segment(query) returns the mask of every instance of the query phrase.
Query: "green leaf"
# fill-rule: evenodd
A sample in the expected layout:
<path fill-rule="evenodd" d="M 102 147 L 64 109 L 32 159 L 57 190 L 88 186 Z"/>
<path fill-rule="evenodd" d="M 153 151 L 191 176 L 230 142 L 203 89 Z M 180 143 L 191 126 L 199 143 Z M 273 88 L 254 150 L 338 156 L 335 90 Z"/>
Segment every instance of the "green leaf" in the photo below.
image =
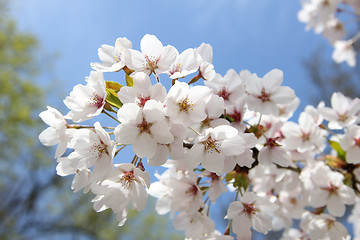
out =
<path fill-rule="evenodd" d="M 125 74 L 125 78 L 127 86 L 128 86 L 132 87 L 133 85 L 133 78 L 132 78 L 127 74 Z"/>
<path fill-rule="evenodd" d="M 353 178 L 351 173 L 346 173 L 344 176 L 344 181 L 343 179 L 344 184 L 350 187 L 351 189 L 353 186 Z"/>
<path fill-rule="evenodd" d="M 338 158 L 339 158 L 344 161 L 345 161 L 346 157 L 345 158 L 346 154 L 344 150 L 343 150 L 338 142 L 329 140 L 330 141 L 328 141 L 331 147 L 332 148 L 336 151 L 338 155 L 337 154 Z"/>
<path fill-rule="evenodd" d="M 244 188 L 246 190 L 248 188 L 249 184 L 249 179 L 247 174 L 243 174 L 239 173 L 235 176 L 235 180 L 233 184 L 233 186 L 236 188 L 240 188 L 238 189 Z"/>
<path fill-rule="evenodd" d="M 122 103 L 119 99 L 116 92 L 112 89 L 108 89 L 107 87 L 106 91 L 107 93 L 106 102 L 108 103 L 112 106 L 118 108 L 118 109 L 122 107 L 123 104 Z"/>
<path fill-rule="evenodd" d="M 225 179 L 228 183 L 229 182 L 233 179 L 234 179 L 236 175 L 236 171 L 232 171 L 228 173 L 227 173 L 225 177 Z"/>
<path fill-rule="evenodd" d="M 110 89 L 116 92 L 116 93 L 119 92 L 122 86 L 122 85 L 116 82 L 110 81 L 106 81 L 106 88 L 109 89 Z"/>

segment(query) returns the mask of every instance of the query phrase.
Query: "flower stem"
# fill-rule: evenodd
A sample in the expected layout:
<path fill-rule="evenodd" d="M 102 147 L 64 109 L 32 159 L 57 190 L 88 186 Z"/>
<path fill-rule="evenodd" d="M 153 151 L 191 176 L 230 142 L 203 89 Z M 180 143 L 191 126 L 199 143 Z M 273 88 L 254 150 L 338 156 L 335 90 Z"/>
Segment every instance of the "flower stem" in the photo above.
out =
<path fill-rule="evenodd" d="M 113 119 L 119 123 L 121 123 L 121 122 L 110 114 L 104 110 L 102 112 L 109 116 L 109 117 Z"/>
<path fill-rule="evenodd" d="M 193 128 L 189 126 L 188 128 L 193 131 L 198 135 L 201 135 L 201 133 L 200 133 L 196 130 Z"/>

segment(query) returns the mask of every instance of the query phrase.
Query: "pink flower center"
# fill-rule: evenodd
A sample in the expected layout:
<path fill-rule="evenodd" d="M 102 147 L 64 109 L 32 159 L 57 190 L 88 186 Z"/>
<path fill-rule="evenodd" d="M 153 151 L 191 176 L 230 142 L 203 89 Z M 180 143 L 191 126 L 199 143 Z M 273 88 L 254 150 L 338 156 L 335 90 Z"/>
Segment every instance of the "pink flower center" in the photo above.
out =
<path fill-rule="evenodd" d="M 104 105 L 104 98 L 100 96 L 96 93 L 95 93 L 92 100 L 91 104 L 94 105 L 99 109 Z"/>
<path fill-rule="evenodd" d="M 211 138 L 210 136 L 206 141 L 200 142 L 205 145 L 205 150 L 209 153 L 213 153 L 215 150 L 219 155 L 221 152 L 222 151 L 218 148 L 220 148 L 220 144 L 216 142 L 216 140 Z"/>
<path fill-rule="evenodd" d="M 240 123 L 242 120 L 242 113 L 238 111 L 234 111 L 234 113 L 230 115 L 229 115 L 233 120 L 233 122 L 238 123 Z"/>
<path fill-rule="evenodd" d="M 210 177 L 212 181 L 219 181 L 220 179 L 220 177 L 215 173 L 212 172 L 208 175 L 209 179 Z"/>
<path fill-rule="evenodd" d="M 279 147 L 280 145 L 275 141 L 279 138 L 277 137 L 275 138 L 268 138 L 265 144 L 265 146 L 269 146 L 271 148 L 275 147 Z"/>
<path fill-rule="evenodd" d="M 261 99 L 263 102 L 270 101 L 270 99 L 271 95 L 265 91 L 264 87 L 261 91 L 261 95 L 258 95 L 257 98 Z"/>
<path fill-rule="evenodd" d="M 152 123 L 145 122 L 147 121 L 144 118 L 143 121 L 139 124 L 137 126 L 140 133 L 144 133 L 145 132 L 149 134 L 150 134 L 150 129 L 152 125 Z"/>
<path fill-rule="evenodd" d="M 144 107 L 145 103 L 149 100 L 150 100 L 150 97 L 146 97 L 140 96 L 138 98 L 138 106 L 143 107 Z"/>
<path fill-rule="evenodd" d="M 190 194 L 192 196 L 196 196 L 199 190 L 198 189 L 196 185 L 194 183 L 193 186 L 192 184 L 186 192 L 186 194 Z"/>
<path fill-rule="evenodd" d="M 170 74 L 171 75 L 172 75 L 177 72 L 181 72 L 181 63 L 177 63 L 179 64 L 174 65 L 169 72 Z"/>
<path fill-rule="evenodd" d="M 132 169 L 131 171 L 125 172 L 124 171 L 122 178 L 121 176 L 120 182 L 121 182 L 123 187 L 129 189 L 131 186 L 131 181 L 132 183 L 135 179 L 134 171 Z"/>
<path fill-rule="evenodd" d="M 101 142 L 100 144 L 96 143 L 94 143 L 92 147 L 90 149 L 90 153 L 95 154 L 93 155 L 98 155 L 99 157 L 103 155 L 101 154 L 108 154 L 107 147 L 106 145 Z"/>
<path fill-rule="evenodd" d="M 150 56 L 145 55 L 145 58 L 147 62 L 146 64 L 152 72 L 153 71 L 157 68 L 157 65 L 158 59 L 154 58 L 156 57 Z"/>
<path fill-rule="evenodd" d="M 330 196 L 331 195 L 336 193 L 339 188 L 339 187 L 336 186 L 331 183 L 330 182 L 330 186 L 326 187 L 322 187 L 321 189 L 328 191 L 329 191 Z"/>
<path fill-rule="evenodd" d="M 232 94 L 230 93 L 225 89 L 227 88 L 224 88 L 218 92 L 218 96 L 222 97 L 224 100 L 229 100 L 229 96 Z"/>
<path fill-rule="evenodd" d="M 355 140 L 354 138 L 355 144 L 355 145 L 360 147 L 360 138 L 356 138 Z"/>
<path fill-rule="evenodd" d="M 248 203 L 250 204 L 244 203 L 242 203 L 244 208 L 243 211 L 244 213 L 248 215 L 248 217 L 252 217 L 250 216 L 256 214 L 257 211 L 259 211 L 255 208 L 254 203 Z"/>
<path fill-rule="evenodd" d="M 309 141 L 310 139 L 310 133 L 308 133 L 302 132 L 302 136 L 301 137 L 303 141 Z"/>

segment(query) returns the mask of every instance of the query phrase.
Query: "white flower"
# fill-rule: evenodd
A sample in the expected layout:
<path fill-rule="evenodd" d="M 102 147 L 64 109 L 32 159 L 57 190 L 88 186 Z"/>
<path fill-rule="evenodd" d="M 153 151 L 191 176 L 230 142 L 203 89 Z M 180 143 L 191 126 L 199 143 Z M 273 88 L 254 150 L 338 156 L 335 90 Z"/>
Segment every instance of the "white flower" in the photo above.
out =
<path fill-rule="evenodd" d="M 245 166 L 249 168 L 251 168 L 252 165 L 255 160 L 252 156 L 252 153 L 251 148 L 253 148 L 257 142 L 258 141 L 254 134 L 252 133 L 239 133 L 239 136 L 243 139 L 245 143 L 244 144 L 245 149 L 243 153 L 229 156 L 226 156 L 224 160 L 224 173 L 227 173 L 233 170 L 237 164 L 242 167 Z"/>
<path fill-rule="evenodd" d="M 63 115 L 59 111 L 54 108 L 47 106 L 48 110 L 44 111 L 39 114 L 40 117 L 49 127 L 41 132 L 39 136 L 39 139 L 42 144 L 46 146 L 52 146 L 58 144 L 55 154 L 55 158 L 61 157 L 64 153 L 75 129 L 67 129 L 67 124 L 65 119 Z"/>
<path fill-rule="evenodd" d="M 214 172 L 219 175 L 223 174 L 224 168 L 224 161 L 225 157 L 229 156 L 233 156 L 241 154 L 245 151 L 245 142 L 243 138 L 239 135 L 237 130 L 231 126 L 225 125 L 220 126 L 206 129 L 196 140 L 196 142 L 192 148 L 188 152 L 185 159 L 187 163 L 190 168 L 195 168 L 201 163 L 204 168 L 210 172 Z"/>
<path fill-rule="evenodd" d="M 212 63 L 213 57 L 213 50 L 211 45 L 203 43 L 196 49 L 198 53 L 199 53 L 201 57 L 204 62 Z"/>
<path fill-rule="evenodd" d="M 87 129 L 80 129 L 75 132 L 69 146 L 75 150 L 69 154 L 68 158 L 71 163 L 71 166 L 76 169 L 85 169 L 94 166 L 93 170 L 92 179 L 95 182 L 101 179 L 112 169 L 113 165 L 112 159 L 113 159 L 116 150 L 115 146 L 115 142 L 110 139 L 109 135 L 101 126 L 99 122 L 94 123 L 95 131 Z"/>
<path fill-rule="evenodd" d="M 123 104 L 128 103 L 135 103 L 143 108 L 147 100 L 153 99 L 162 102 L 165 100 L 166 93 L 166 89 L 161 83 L 157 83 L 154 85 L 151 84 L 151 81 L 148 75 L 142 72 L 132 74 L 133 82 L 133 86 L 131 87 L 125 86 L 121 87 L 120 91 L 118 93 L 119 98 Z"/>
<path fill-rule="evenodd" d="M 352 188 L 348 187 L 343 182 L 344 175 L 333 171 L 327 166 L 320 161 L 311 171 L 311 177 L 314 187 L 311 191 L 309 200 L 312 207 L 321 207 L 326 205 L 330 214 L 334 216 L 341 217 L 345 212 L 345 204 L 353 204 L 355 200 L 355 194 Z"/>
<path fill-rule="evenodd" d="M 356 98 L 353 100 L 345 96 L 341 92 L 336 92 L 332 94 L 331 100 L 331 104 L 332 108 L 324 107 L 326 106 L 321 106 L 318 108 L 320 112 L 324 117 L 325 119 L 329 121 L 328 127 L 331 129 L 341 129 L 345 127 L 349 126 L 353 124 L 357 121 L 360 109 L 360 99 Z"/>
<path fill-rule="evenodd" d="M 249 229 L 252 227 L 257 231 L 266 234 L 272 229 L 272 223 L 269 214 L 270 213 L 276 210 L 277 206 L 269 201 L 265 198 L 258 196 L 252 192 L 245 192 L 239 201 L 235 201 L 231 203 L 228 209 L 227 214 L 225 218 L 232 219 L 232 231 L 239 237 L 244 235 L 248 235 L 251 230 Z"/>
<path fill-rule="evenodd" d="M 233 69 L 229 69 L 223 78 L 218 73 L 212 81 L 206 81 L 205 84 L 211 89 L 213 93 L 223 98 L 224 100 L 225 106 L 226 108 L 233 105 L 240 97 L 244 96 L 245 93 L 241 78 L 239 76 Z"/>
<path fill-rule="evenodd" d="M 89 77 L 85 80 L 88 82 L 85 86 L 80 84 L 76 85 L 73 89 L 69 96 L 65 98 L 64 102 L 67 107 L 71 110 L 66 117 L 70 118 L 72 121 L 77 122 L 84 121 L 90 119 L 95 116 L 99 115 L 102 111 L 105 104 L 106 95 L 106 87 L 102 72 L 98 72 L 92 71 Z"/>
<path fill-rule="evenodd" d="M 184 51 L 179 55 L 178 56 L 173 64 L 170 68 L 169 72 L 167 73 L 171 76 L 168 76 L 172 79 L 175 79 L 182 78 L 188 75 L 197 71 L 199 67 L 201 62 L 201 58 L 200 56 L 195 49 L 187 49 Z"/>
<path fill-rule="evenodd" d="M 347 132 L 344 136 L 340 142 L 341 147 L 346 151 L 346 160 L 347 162 L 352 164 L 356 164 L 360 163 L 360 127 L 357 125 L 353 125 L 349 127 Z"/>
<path fill-rule="evenodd" d="M 143 108 L 140 108 L 136 103 L 126 103 L 118 110 L 118 119 L 122 123 L 115 128 L 115 138 L 118 143 L 125 144 L 131 144 L 136 155 L 141 158 L 146 157 L 150 158 L 154 156 L 157 150 L 157 143 L 164 144 L 168 144 L 172 142 L 174 138 L 170 131 L 162 109 L 162 104 L 154 100 L 147 100 Z"/>
<path fill-rule="evenodd" d="M 200 175 L 203 175 L 211 179 L 210 185 L 208 191 L 211 202 L 215 204 L 218 197 L 222 194 L 228 191 L 221 179 L 221 177 L 214 173 L 213 173 L 206 170 Z"/>
<path fill-rule="evenodd" d="M 149 158 L 148 159 L 148 164 L 154 166 L 158 166 L 162 165 L 168 160 L 170 155 L 170 159 L 176 160 L 184 158 L 185 154 L 184 148 L 183 146 L 183 142 L 186 137 L 186 129 L 184 126 L 177 124 L 171 124 L 170 122 L 170 131 L 171 133 L 174 137 L 174 141 L 168 144 L 162 144 L 158 143 L 157 150 L 154 156 Z"/>
<path fill-rule="evenodd" d="M 278 116 L 281 120 L 285 122 L 286 121 L 293 116 L 293 114 L 297 108 L 299 106 L 300 102 L 299 98 L 295 97 L 291 102 L 284 104 L 279 104 L 277 105 L 279 109 L 279 116 Z"/>
<path fill-rule="evenodd" d="M 234 240 L 234 238 L 232 236 L 228 235 L 223 235 L 217 230 L 216 230 L 211 233 L 212 234 L 207 234 L 199 238 L 185 238 L 185 240 Z"/>
<path fill-rule="evenodd" d="M 104 44 L 98 49 L 98 53 L 99 57 L 102 62 L 103 63 L 91 63 L 91 67 L 95 70 L 105 72 L 112 72 L 121 70 L 126 64 L 124 57 L 124 53 L 125 49 L 130 49 L 132 48 L 132 44 L 128 39 L 124 37 L 125 38 L 118 38 L 115 43 L 115 47 Z"/>
<path fill-rule="evenodd" d="M 335 48 L 332 55 L 333 60 L 337 63 L 340 63 L 346 61 L 349 66 L 354 67 L 356 64 L 356 52 L 353 47 L 353 41 L 351 40 L 343 41 L 339 40 L 335 42 L 334 47 Z"/>
<path fill-rule="evenodd" d="M 156 172 L 154 175 L 159 181 L 151 183 L 150 187 L 148 190 L 148 194 L 156 198 L 157 198 L 155 209 L 156 211 L 159 215 L 163 215 L 169 212 L 170 212 L 171 208 L 172 188 L 170 184 L 171 178 L 176 178 L 178 174 L 177 174 L 175 169 L 174 168 L 170 168 L 165 171 L 161 175 Z"/>
<path fill-rule="evenodd" d="M 245 108 L 246 102 L 246 97 L 244 96 L 240 98 L 236 100 L 236 101 L 233 105 L 226 107 L 226 116 L 230 117 L 232 120 L 231 125 L 240 131 L 241 131 L 245 130 L 245 126 L 243 123 L 244 117 L 246 110 L 246 106 Z"/>
<path fill-rule="evenodd" d="M 167 184 L 172 188 L 171 205 L 171 212 L 170 216 L 173 217 L 176 211 L 182 211 L 190 213 L 194 213 L 204 206 L 204 202 L 202 200 L 203 194 L 196 182 L 196 178 L 189 176 L 184 175 L 178 178 L 171 178 L 171 181 Z"/>
<path fill-rule="evenodd" d="M 94 209 L 98 212 L 111 208 L 116 214 L 121 226 L 125 223 L 127 214 L 127 207 L 130 202 L 136 210 L 140 211 L 145 208 L 148 196 L 145 188 L 150 186 L 150 177 L 148 173 L 141 170 L 133 165 L 128 163 L 120 164 L 107 175 L 105 180 L 100 182 L 99 184 L 92 187 L 92 191 L 98 195 L 92 200 L 94 203 Z"/>
<path fill-rule="evenodd" d="M 229 121 L 225 118 L 221 118 L 221 115 L 224 114 L 224 100 L 220 97 L 216 95 L 210 95 L 210 99 L 206 102 L 205 111 L 207 115 L 207 117 L 199 123 L 195 123 L 191 125 L 192 128 L 197 130 L 198 132 L 202 132 L 206 129 L 211 127 L 214 128 L 221 125 L 230 125 Z M 188 141 L 190 139 L 195 139 L 198 135 L 193 131 L 188 131 L 187 137 Z"/>
<path fill-rule="evenodd" d="M 268 165 L 272 163 L 275 163 L 283 167 L 285 167 L 289 166 L 291 161 L 290 156 L 286 149 L 285 150 L 282 146 L 277 143 L 277 138 L 268 138 L 264 146 L 260 151 L 258 156 L 258 160 L 260 164 L 264 164 Z"/>
<path fill-rule="evenodd" d="M 275 69 L 268 73 L 261 79 L 253 75 L 246 79 L 245 85 L 246 91 L 248 95 L 247 102 L 249 109 L 252 110 L 257 111 L 263 114 L 268 114 L 279 115 L 279 110 L 276 104 L 285 104 L 290 102 L 296 97 L 294 92 L 290 87 L 280 86 L 283 80 L 283 71 Z"/>
<path fill-rule="evenodd" d="M 213 50 L 210 44 L 208 44 L 202 43 L 196 50 L 200 55 L 202 59 L 202 61 L 199 67 L 199 73 L 201 76 L 203 78 L 208 81 L 210 81 L 214 78 L 216 73 L 215 74 L 214 66 L 211 64 L 213 59 Z"/>
<path fill-rule="evenodd" d="M 287 122 L 282 126 L 281 131 L 284 136 L 283 142 L 287 150 L 296 150 L 302 153 L 309 151 L 314 151 L 318 152 L 322 150 L 325 146 L 325 138 L 323 137 L 327 135 L 326 130 L 321 129 L 314 123 L 314 119 L 308 113 L 304 112 L 300 114 L 299 120 L 299 124 L 291 122 Z"/>
<path fill-rule="evenodd" d="M 326 22 L 325 28 L 322 34 L 326 38 L 333 44 L 338 40 L 339 40 L 345 37 L 346 36 L 346 32 L 344 24 L 337 18 L 336 17 L 332 17 L 331 19 Z"/>
<path fill-rule="evenodd" d="M 149 75 L 153 72 L 156 76 L 159 74 L 164 73 L 169 71 L 177 56 L 177 51 L 174 47 L 169 45 L 165 47 L 163 45 L 157 38 L 156 36 L 147 34 L 141 40 L 141 52 L 132 49 L 128 49 L 125 53 L 125 60 L 128 67 L 133 70 L 137 72 L 139 71 L 144 72 Z"/>
<path fill-rule="evenodd" d="M 190 89 L 189 85 L 183 82 L 176 81 L 176 82 L 170 89 L 166 97 L 165 102 L 166 110 L 165 108 L 165 113 L 170 119 L 172 121 L 177 124 L 181 124 L 187 127 L 192 123 L 199 123 L 207 117 L 205 110 L 206 98 L 210 93 L 208 88 L 204 86 L 195 86 Z"/>
<path fill-rule="evenodd" d="M 308 224 L 307 222 L 306 232 L 307 232 L 310 239 L 319 239 L 340 240 L 345 240 L 349 239 L 349 235 L 347 230 L 344 225 L 337 221 L 336 220 L 333 216 L 326 214 L 321 214 L 319 215 L 311 215 L 308 220 L 307 218 Z"/>
<path fill-rule="evenodd" d="M 173 222 L 174 227 L 179 230 L 184 230 L 185 232 L 185 236 L 188 237 L 195 238 L 199 238 L 207 235 L 212 233 L 215 229 L 215 223 L 207 216 L 199 212 L 191 213 L 184 212 L 180 212 L 176 217 Z"/>
<path fill-rule="evenodd" d="M 56 169 L 58 175 L 61 176 L 66 176 L 70 175 L 75 174 L 72 184 L 71 189 L 73 189 L 75 193 L 76 192 L 77 192 L 84 188 L 83 192 L 86 193 L 90 190 L 91 180 L 91 173 L 90 169 L 87 168 L 79 169 L 73 167 L 71 161 L 66 157 L 56 159 L 58 163 Z"/>
<path fill-rule="evenodd" d="M 354 235 L 354 239 L 360 239 L 360 199 L 357 195 L 356 197 L 356 201 L 350 216 L 348 217 L 347 221 L 352 224 L 353 228 Z"/>

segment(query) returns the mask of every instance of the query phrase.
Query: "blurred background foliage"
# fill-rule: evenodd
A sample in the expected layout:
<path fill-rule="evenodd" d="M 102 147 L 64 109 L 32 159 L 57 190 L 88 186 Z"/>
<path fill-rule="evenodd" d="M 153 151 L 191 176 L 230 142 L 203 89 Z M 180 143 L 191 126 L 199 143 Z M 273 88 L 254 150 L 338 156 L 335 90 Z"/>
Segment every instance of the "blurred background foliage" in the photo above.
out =
<path fill-rule="evenodd" d="M 38 140 L 38 135 L 47 126 L 39 119 L 38 114 L 45 109 L 47 92 L 43 87 L 35 83 L 36 78 L 45 71 L 43 62 L 38 58 L 40 45 L 36 37 L 30 33 L 19 32 L 15 22 L 8 16 L 7 0 L 0 0 L 0 200 L 0 239 L 127 239 L 181 239 L 182 234 L 174 230 L 167 216 L 158 216 L 154 210 L 154 201 L 149 201 L 147 210 L 142 213 L 130 212 L 127 223 L 122 227 L 118 227 L 115 215 L 109 210 L 97 214 L 93 209 L 91 202 L 92 194 L 73 193 L 70 188 L 72 177 L 64 178 L 58 177 L 55 172 L 55 162 L 52 152 L 42 146 Z"/>
<path fill-rule="evenodd" d="M 320 47 L 313 52 L 311 56 L 303 61 L 304 69 L 307 73 L 310 80 L 311 80 L 312 84 L 309 88 L 315 88 L 315 94 L 310 100 L 315 107 L 320 101 L 325 101 L 326 105 L 330 106 L 331 95 L 335 92 L 340 92 L 351 98 L 360 97 L 360 42 L 358 41 L 354 43 L 354 48 L 357 53 L 357 65 L 352 68 L 345 64 L 336 64 L 325 52 L 325 47 Z M 356 33 L 360 31 L 360 23 L 353 31 Z M 351 32 L 350 36 L 354 36 Z"/>

